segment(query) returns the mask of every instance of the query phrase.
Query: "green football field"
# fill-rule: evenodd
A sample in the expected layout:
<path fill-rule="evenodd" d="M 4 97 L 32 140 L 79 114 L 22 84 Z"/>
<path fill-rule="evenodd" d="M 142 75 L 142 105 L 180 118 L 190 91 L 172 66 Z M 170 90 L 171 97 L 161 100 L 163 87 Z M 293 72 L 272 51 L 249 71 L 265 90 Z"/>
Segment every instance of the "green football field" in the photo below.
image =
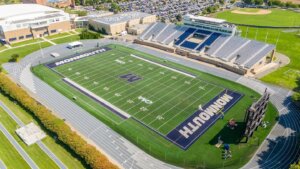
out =
<path fill-rule="evenodd" d="M 86 89 L 94 93 L 110 103 L 134 117 L 142 122 L 146 125 L 166 135 L 179 124 L 190 116 L 198 109 L 199 105 L 203 105 L 225 89 L 221 86 L 217 86 L 206 82 L 200 79 L 189 75 L 175 69 L 170 69 L 161 64 L 155 64 L 134 55 L 134 57 L 128 52 L 117 48 L 112 50 L 90 57 L 56 67 L 55 70 L 65 77 L 70 79 Z M 138 80 L 130 82 L 120 77 L 126 75 L 138 77 Z"/>
<path fill-rule="evenodd" d="M 270 125 L 265 129 L 259 127 L 251 140 L 247 143 L 240 143 L 241 136 L 245 125 L 244 123 L 245 111 L 260 95 L 250 89 L 243 86 L 197 70 L 190 68 L 120 45 L 111 44 L 107 46 L 112 49 L 97 55 L 91 56 L 55 67 L 51 69 L 44 64 L 33 67 L 32 71 L 39 77 L 64 95 L 83 108 L 146 152 L 159 159 L 169 163 L 187 168 L 238 168 L 246 163 L 267 135 L 275 123 L 275 118 L 278 112 L 271 103 L 269 106 L 264 120 L 269 121 Z M 245 95 L 233 107 L 229 109 L 224 118 L 217 121 L 186 150 L 184 150 L 157 133 L 158 132 L 165 136 L 169 132 L 198 110 L 199 105 L 204 105 L 220 94 L 225 88 Z M 85 89 L 102 98 L 112 105 L 120 109 L 132 117 L 124 119 L 98 102 L 81 92 L 76 88 L 67 83 L 64 79 L 68 79 Z M 222 148 L 216 148 L 215 145 L 220 135 L 223 141 L 231 145 L 231 149 L 234 154 L 232 158 L 226 160 L 222 159 Z M 238 126 L 234 131 L 227 127 L 228 120 L 234 118 L 237 122 Z M 133 79 L 127 78 L 129 74 Z"/>

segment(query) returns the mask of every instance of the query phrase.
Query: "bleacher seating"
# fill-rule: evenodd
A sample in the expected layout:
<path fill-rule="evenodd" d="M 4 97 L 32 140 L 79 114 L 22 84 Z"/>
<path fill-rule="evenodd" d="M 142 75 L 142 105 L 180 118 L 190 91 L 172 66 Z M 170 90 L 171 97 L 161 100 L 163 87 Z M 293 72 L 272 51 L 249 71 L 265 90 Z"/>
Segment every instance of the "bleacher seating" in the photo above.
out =
<path fill-rule="evenodd" d="M 146 40 L 166 45 L 174 44 L 175 47 L 180 47 L 191 50 L 200 52 L 207 46 L 209 50 L 204 51 L 207 56 L 214 57 L 222 60 L 227 62 L 231 62 L 236 64 L 242 66 L 249 68 L 258 62 L 275 48 L 273 45 L 269 45 L 261 42 L 250 40 L 237 36 L 231 36 L 199 29 L 197 29 L 185 26 L 177 26 L 173 24 L 167 24 L 158 22 L 160 23 L 155 23 L 149 26 L 139 38 L 142 40 Z M 202 38 L 204 40 L 200 43 L 193 42 L 187 39 L 194 35 L 197 39 L 197 34 L 199 35 L 198 38 Z"/>
<path fill-rule="evenodd" d="M 184 41 L 185 41 L 186 38 L 190 36 L 190 35 L 196 31 L 196 29 L 192 28 L 188 28 L 178 39 L 175 43 L 175 45 L 179 45 Z"/>
<path fill-rule="evenodd" d="M 210 35 L 200 46 L 195 50 L 200 51 L 206 46 L 209 46 L 222 34 L 218 33 L 214 33 Z"/>
<path fill-rule="evenodd" d="M 198 45 L 198 43 L 192 42 L 186 40 L 186 41 L 183 42 L 180 46 L 185 48 L 192 49 L 192 50 L 195 49 Z"/>
<path fill-rule="evenodd" d="M 183 27 L 177 26 L 172 34 L 170 34 L 170 36 L 162 42 L 167 45 L 168 45 L 173 42 L 176 41 L 174 40 L 178 38 L 188 29 L 187 27 Z"/>

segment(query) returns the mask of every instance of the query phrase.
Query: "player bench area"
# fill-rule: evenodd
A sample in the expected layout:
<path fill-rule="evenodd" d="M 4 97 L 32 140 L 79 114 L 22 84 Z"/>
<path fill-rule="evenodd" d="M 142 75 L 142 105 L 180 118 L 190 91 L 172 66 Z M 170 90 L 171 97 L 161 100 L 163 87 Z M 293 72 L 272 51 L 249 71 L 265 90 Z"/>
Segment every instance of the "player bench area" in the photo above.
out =
<path fill-rule="evenodd" d="M 56 72 L 64 76 L 64 81 L 84 94 L 101 102 L 108 109 L 125 119 L 131 117 L 138 121 L 142 124 L 151 129 L 183 149 L 187 149 L 195 141 L 220 117 L 220 111 L 226 113 L 243 95 L 226 89 L 219 85 L 212 84 L 204 81 L 191 74 L 145 58 L 142 54 L 118 48 L 113 48 L 105 46 L 94 50 L 103 51 L 97 53 L 93 51 L 88 51 L 94 54 L 85 53 L 47 64 L 47 66 Z"/>

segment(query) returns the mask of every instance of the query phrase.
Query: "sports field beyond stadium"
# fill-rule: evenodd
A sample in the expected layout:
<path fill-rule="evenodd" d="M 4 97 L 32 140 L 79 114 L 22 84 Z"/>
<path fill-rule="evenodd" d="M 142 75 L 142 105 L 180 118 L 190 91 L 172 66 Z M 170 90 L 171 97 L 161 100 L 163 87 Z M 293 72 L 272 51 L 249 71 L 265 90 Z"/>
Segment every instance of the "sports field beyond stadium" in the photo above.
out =
<path fill-rule="evenodd" d="M 209 83 L 200 79 L 193 75 L 145 59 L 119 48 L 112 48 L 105 47 L 66 58 L 46 65 L 64 77 L 64 81 L 90 97 L 125 119 L 132 117 L 136 120 L 182 148 L 186 149 L 212 125 L 221 116 L 221 112 L 226 113 L 243 95 L 226 89 L 224 87 Z"/>

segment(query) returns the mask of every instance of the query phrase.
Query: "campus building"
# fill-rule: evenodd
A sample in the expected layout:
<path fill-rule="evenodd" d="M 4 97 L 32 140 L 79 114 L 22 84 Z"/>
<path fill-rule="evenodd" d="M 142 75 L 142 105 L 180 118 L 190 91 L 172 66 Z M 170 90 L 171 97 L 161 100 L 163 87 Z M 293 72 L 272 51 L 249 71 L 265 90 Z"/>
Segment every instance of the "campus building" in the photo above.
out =
<path fill-rule="evenodd" d="M 71 30 L 71 26 L 69 14 L 61 10 L 41 5 L 35 4 L 15 4 L 11 5 L 4 5 L 0 6 L 0 38 L 4 40 L 9 43 L 13 43 L 21 41 L 26 40 L 37 38 Z"/>
<path fill-rule="evenodd" d="M 73 0 L 23 0 L 21 1 L 25 4 L 35 4 L 46 5 L 51 6 L 62 7 L 73 6 L 75 5 L 75 1 Z"/>
<path fill-rule="evenodd" d="M 156 17 L 155 15 L 139 12 L 125 12 L 127 13 L 122 13 L 110 16 L 93 19 L 91 19 L 89 23 L 95 30 L 99 30 L 106 33 L 110 35 L 115 35 L 128 30 L 128 28 L 133 27 L 140 24 L 147 24 L 152 23 L 156 21 Z"/>

